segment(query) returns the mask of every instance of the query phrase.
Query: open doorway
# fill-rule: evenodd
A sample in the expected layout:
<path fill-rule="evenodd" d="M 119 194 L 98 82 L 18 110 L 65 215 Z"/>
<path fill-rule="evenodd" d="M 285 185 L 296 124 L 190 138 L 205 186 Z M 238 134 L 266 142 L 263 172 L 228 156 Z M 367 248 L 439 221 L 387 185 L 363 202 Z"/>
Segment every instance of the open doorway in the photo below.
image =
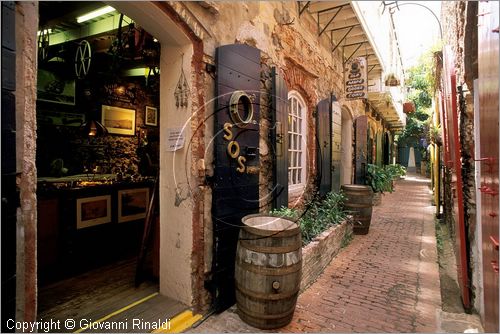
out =
<path fill-rule="evenodd" d="M 156 321 L 167 318 L 182 310 L 184 306 L 166 297 L 159 296 L 159 227 L 160 206 L 150 209 L 158 185 L 160 153 L 160 67 L 162 46 L 158 40 L 131 18 L 102 2 L 69 2 L 62 5 L 56 2 L 41 2 L 38 39 L 37 122 L 38 219 L 37 246 L 38 280 L 38 317 L 46 319 L 99 319 L 139 301 L 142 306 L 131 309 L 117 317 L 132 318 L 134 313 L 149 309 L 147 316 Z M 142 281 L 136 281 L 138 251 L 144 247 L 147 251 L 140 272 Z M 149 225 L 150 237 L 143 240 L 145 225 Z"/>
<path fill-rule="evenodd" d="M 391 149 L 392 145 L 389 133 L 387 132 L 384 133 L 383 142 L 383 164 L 385 165 L 389 165 L 391 162 Z"/>

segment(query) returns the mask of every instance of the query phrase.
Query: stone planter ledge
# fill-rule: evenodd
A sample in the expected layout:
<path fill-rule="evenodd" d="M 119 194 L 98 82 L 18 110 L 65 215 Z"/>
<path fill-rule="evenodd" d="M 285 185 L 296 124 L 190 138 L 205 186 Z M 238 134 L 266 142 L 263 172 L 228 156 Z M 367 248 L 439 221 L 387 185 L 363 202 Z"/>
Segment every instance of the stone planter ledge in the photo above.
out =
<path fill-rule="evenodd" d="M 339 252 L 343 241 L 347 233 L 352 233 L 352 225 L 345 221 L 337 225 L 331 227 L 319 235 L 310 243 L 302 248 L 302 276 L 300 288 L 300 292 L 302 292 L 315 281 L 318 276 L 322 273 L 324 269 Z"/>

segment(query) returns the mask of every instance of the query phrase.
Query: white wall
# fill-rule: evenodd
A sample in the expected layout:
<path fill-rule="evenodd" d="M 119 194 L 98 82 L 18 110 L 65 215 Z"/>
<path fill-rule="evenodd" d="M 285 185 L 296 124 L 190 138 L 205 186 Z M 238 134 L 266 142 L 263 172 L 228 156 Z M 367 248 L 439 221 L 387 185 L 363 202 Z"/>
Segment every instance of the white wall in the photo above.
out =
<path fill-rule="evenodd" d="M 190 63 L 193 52 L 191 45 L 183 46 L 174 46 L 162 45 L 160 71 L 161 69 L 160 96 L 160 195 L 159 199 L 160 209 L 160 293 L 190 305 L 192 301 L 191 267 L 193 239 L 192 220 L 193 204 L 189 185 L 191 177 L 191 155 L 189 143 L 191 136 L 191 130 L 190 121 L 191 111 L 190 107 L 178 109 L 175 104 L 174 93 L 178 80 L 181 74 L 181 65 L 187 78 L 191 78 Z M 174 152 L 167 151 L 167 143 L 168 129 L 182 128 L 185 140 L 184 147 Z"/>

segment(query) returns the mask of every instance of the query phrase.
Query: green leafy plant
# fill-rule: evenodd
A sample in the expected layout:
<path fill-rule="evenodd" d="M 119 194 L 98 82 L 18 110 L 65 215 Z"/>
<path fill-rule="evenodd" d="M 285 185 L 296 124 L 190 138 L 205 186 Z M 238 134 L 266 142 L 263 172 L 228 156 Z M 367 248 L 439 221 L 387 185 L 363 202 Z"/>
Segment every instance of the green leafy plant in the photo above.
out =
<path fill-rule="evenodd" d="M 371 186 L 372 190 L 375 192 L 381 192 L 379 193 L 388 192 L 393 192 L 393 187 L 392 183 L 393 179 L 392 174 L 383 167 L 381 167 L 372 164 L 368 164 L 367 173 L 367 185 Z"/>
<path fill-rule="evenodd" d="M 442 141 L 441 134 L 442 130 L 440 125 L 432 125 L 431 123 L 429 130 L 429 141 L 433 143 L 437 144 L 440 146 L 442 145 Z"/>
<path fill-rule="evenodd" d="M 302 239 L 304 245 L 309 243 L 317 236 L 333 225 L 337 225 L 346 219 L 347 215 L 343 208 L 343 205 L 345 201 L 345 195 L 341 192 L 331 192 L 326 195 L 324 199 L 315 198 L 305 205 L 305 210 L 291 209 L 292 208 L 282 207 L 277 210 L 272 210 L 270 214 L 297 221 L 301 229 Z"/>
<path fill-rule="evenodd" d="M 295 221 L 299 218 L 300 212 L 296 209 L 285 207 L 283 206 L 279 209 L 274 209 L 270 211 L 271 215 L 290 219 Z"/>
<path fill-rule="evenodd" d="M 398 164 L 390 164 L 392 165 L 387 165 L 386 164 L 385 169 L 391 177 L 393 181 L 394 180 L 398 179 L 398 178 L 406 175 L 406 169 L 405 167 Z"/>
<path fill-rule="evenodd" d="M 407 72 L 405 85 L 408 90 L 407 99 L 415 105 L 415 112 L 408 114 L 405 128 L 402 133 L 398 135 L 397 142 L 399 147 L 413 147 L 419 150 L 424 160 L 427 158 L 427 145 L 430 141 L 432 134 L 430 134 L 432 125 L 432 118 L 431 116 L 433 112 L 432 103 L 436 78 L 434 66 L 434 53 L 430 50 L 421 57 L 416 65 L 408 69 Z"/>

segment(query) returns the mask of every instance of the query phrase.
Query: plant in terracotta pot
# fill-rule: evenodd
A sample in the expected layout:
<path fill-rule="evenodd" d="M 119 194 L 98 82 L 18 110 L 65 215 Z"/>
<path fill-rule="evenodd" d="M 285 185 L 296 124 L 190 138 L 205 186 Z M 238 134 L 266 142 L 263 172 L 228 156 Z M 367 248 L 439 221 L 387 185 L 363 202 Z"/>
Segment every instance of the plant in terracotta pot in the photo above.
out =
<path fill-rule="evenodd" d="M 415 104 L 413 102 L 409 101 L 404 103 L 403 104 L 403 112 L 407 114 L 408 114 L 412 113 L 416 111 Z"/>

